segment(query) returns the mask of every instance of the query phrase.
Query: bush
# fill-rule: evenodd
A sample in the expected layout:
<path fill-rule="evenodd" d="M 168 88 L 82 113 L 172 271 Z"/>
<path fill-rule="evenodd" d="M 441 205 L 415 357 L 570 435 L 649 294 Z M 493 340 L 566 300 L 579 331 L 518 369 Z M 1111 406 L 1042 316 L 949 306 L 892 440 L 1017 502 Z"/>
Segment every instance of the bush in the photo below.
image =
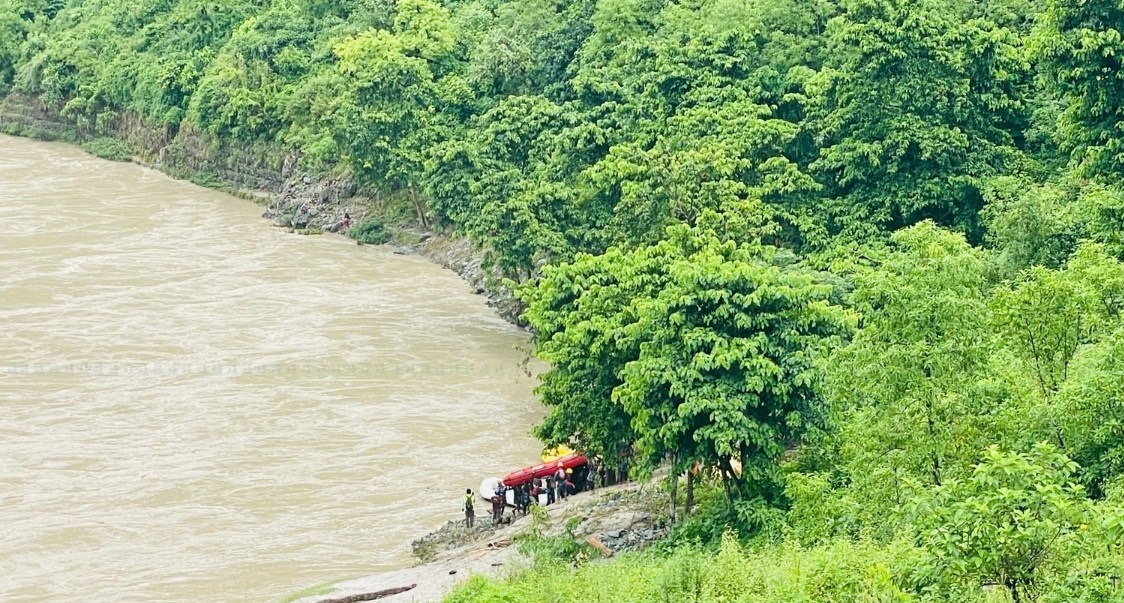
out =
<path fill-rule="evenodd" d="M 83 143 L 82 148 L 88 152 L 100 158 L 109 160 L 126 162 L 131 161 L 133 154 L 133 150 L 130 145 L 122 141 L 110 138 L 102 137 L 98 137 Z"/>
<path fill-rule="evenodd" d="M 1071 481 L 1077 465 L 1050 444 L 1041 443 L 1030 453 L 1007 453 L 994 446 L 987 449 L 970 477 L 962 480 L 950 480 L 934 490 L 930 500 L 920 500 L 915 525 L 918 543 L 925 552 L 923 563 L 918 568 L 923 581 L 941 588 L 966 586 L 973 590 L 989 585 L 997 585 L 1008 590 L 1014 602 L 1033 601 L 1059 565 L 1062 569 L 1070 563 L 1061 552 L 1089 518 L 1089 510 L 1082 488 Z"/>
<path fill-rule="evenodd" d="M 532 524 L 529 529 L 516 536 L 519 543 L 519 549 L 522 554 L 533 558 L 536 564 L 551 565 L 567 565 L 583 563 L 594 556 L 594 552 L 589 545 L 578 540 L 574 532 L 581 519 L 577 517 L 571 517 L 560 534 L 547 536 L 544 531 L 551 525 L 545 507 L 535 504 L 531 505 Z"/>
<path fill-rule="evenodd" d="M 386 243 L 389 240 L 390 236 L 383 222 L 377 218 L 370 218 L 355 226 L 348 230 L 348 236 L 355 240 L 360 244 L 364 244 L 377 245 Z"/>

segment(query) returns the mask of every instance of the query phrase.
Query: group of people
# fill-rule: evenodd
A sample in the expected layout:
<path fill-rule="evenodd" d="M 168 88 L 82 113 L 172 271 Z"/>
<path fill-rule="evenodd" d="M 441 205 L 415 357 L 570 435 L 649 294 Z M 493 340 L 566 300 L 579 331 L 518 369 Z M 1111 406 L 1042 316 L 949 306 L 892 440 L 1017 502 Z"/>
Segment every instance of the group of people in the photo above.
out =
<path fill-rule="evenodd" d="M 572 469 L 566 469 L 560 461 L 555 472 L 545 478 L 537 478 L 515 486 L 508 486 L 500 482 L 490 499 L 493 524 L 509 523 L 517 513 L 525 517 L 533 504 L 550 505 L 582 491 L 592 491 L 595 487 L 595 478 L 599 475 L 596 467 L 592 463 L 579 467 L 577 473 Z M 471 489 L 466 489 L 463 509 L 465 514 L 465 526 L 470 529 L 475 525 L 474 496 Z M 511 517 L 504 518 L 504 513 L 509 504 L 514 509 Z M 511 498 L 512 502 L 508 503 L 508 491 L 513 492 Z"/>

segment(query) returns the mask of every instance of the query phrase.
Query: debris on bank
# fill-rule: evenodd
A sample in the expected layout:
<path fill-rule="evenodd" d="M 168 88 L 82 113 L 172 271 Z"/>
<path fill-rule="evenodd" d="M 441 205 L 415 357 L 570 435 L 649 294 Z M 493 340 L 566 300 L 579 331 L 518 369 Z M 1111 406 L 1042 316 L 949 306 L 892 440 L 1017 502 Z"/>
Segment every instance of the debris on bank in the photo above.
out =
<path fill-rule="evenodd" d="M 355 603 L 378 600 L 394 595 L 406 592 L 416 588 L 417 584 L 412 584 L 407 586 L 386 589 L 369 593 L 362 593 L 336 598 L 323 600 L 318 603 Z"/>

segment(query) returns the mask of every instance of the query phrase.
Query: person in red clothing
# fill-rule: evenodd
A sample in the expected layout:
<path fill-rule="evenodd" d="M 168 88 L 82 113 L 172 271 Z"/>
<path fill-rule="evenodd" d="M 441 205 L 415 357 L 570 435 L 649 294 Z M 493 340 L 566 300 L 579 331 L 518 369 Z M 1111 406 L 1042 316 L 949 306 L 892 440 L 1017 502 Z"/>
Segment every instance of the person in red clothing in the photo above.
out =
<path fill-rule="evenodd" d="M 567 480 L 567 475 L 562 462 L 559 462 L 556 470 L 553 476 L 556 490 L 556 498 L 559 500 L 564 499 L 568 493 L 565 487 Z"/>
<path fill-rule="evenodd" d="M 503 514 L 505 504 L 502 496 L 498 493 L 493 495 L 491 502 L 492 502 L 493 522 L 495 524 L 499 524 Z"/>

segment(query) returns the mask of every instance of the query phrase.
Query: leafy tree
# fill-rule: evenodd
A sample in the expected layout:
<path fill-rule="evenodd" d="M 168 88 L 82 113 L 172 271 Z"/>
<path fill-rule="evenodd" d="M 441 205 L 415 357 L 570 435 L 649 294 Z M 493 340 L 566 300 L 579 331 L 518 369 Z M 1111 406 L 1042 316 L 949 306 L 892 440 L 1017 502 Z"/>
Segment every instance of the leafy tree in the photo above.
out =
<path fill-rule="evenodd" d="M 704 88 L 686 94 L 676 115 L 668 119 L 667 133 L 658 135 L 649 149 L 635 142 L 614 146 L 606 157 L 585 172 L 585 182 L 603 197 L 611 197 L 612 215 L 606 226 L 613 240 L 631 242 L 649 242 L 661 235 L 668 225 L 678 223 L 693 224 L 704 211 L 723 212 L 759 199 L 772 204 L 773 209 L 762 207 L 760 211 L 767 216 L 784 214 L 786 206 L 798 207 L 800 197 L 808 198 L 818 190 L 818 185 L 783 154 L 798 130 L 793 124 L 772 117 L 772 109 L 750 101 L 747 93 L 731 88 Z"/>
<path fill-rule="evenodd" d="M 1085 192 L 1077 204 L 1078 211 L 1086 218 L 1086 227 L 1090 238 L 1104 244 L 1107 251 L 1119 259 L 1124 260 L 1124 189 L 1094 186 Z"/>
<path fill-rule="evenodd" d="M 1124 328 L 1120 328 L 1101 341 L 1080 351 L 1073 360 L 1072 373 L 1057 394 L 1056 420 L 1063 430 L 1066 447 L 1075 460 L 1081 463 L 1084 480 L 1094 494 L 1103 493 L 1108 482 L 1124 474 L 1124 423 L 1121 419 L 1124 408 Z"/>
<path fill-rule="evenodd" d="M 479 37 L 470 50 L 469 78 L 484 97 L 501 98 L 510 95 L 544 94 L 553 101 L 560 101 L 566 94 L 567 71 L 582 43 L 592 30 L 589 21 L 595 2 L 590 0 L 562 3 L 551 0 L 533 0 L 529 2 L 503 3 L 496 8 L 494 17 L 482 31 L 475 32 Z"/>
<path fill-rule="evenodd" d="M 1071 481 L 1077 465 L 1051 445 L 1042 444 L 1025 454 L 1001 452 L 996 446 L 988 448 L 969 478 L 950 480 L 940 487 L 921 505 L 916 526 L 919 544 L 927 553 L 921 569 L 927 580 L 944 587 L 969 582 L 977 587 L 995 583 L 1006 589 L 1015 603 L 1036 600 L 1043 589 L 1043 583 L 1062 561 L 1063 540 L 1072 536 L 1088 519 L 1083 490 Z"/>
<path fill-rule="evenodd" d="M 641 342 L 638 356 L 623 367 L 621 384 L 613 393 L 631 415 L 638 435 L 637 450 L 651 460 L 673 454 L 681 471 L 697 463 L 720 470 L 731 504 L 736 490 L 739 499 L 759 497 L 774 503 L 779 501 L 777 464 L 787 445 L 797 441 L 806 429 L 822 424 L 818 360 L 829 338 L 845 331 L 845 315 L 826 301 L 831 287 L 816 283 L 810 274 L 770 264 L 771 250 L 738 244 L 704 232 L 695 235 L 665 268 L 668 279 L 655 298 L 633 300 L 637 320 L 625 334 Z M 671 240 L 689 233 L 680 227 Z"/>
<path fill-rule="evenodd" d="M 1074 278 L 1086 284 L 1092 289 L 1097 307 L 1098 331 L 1102 334 L 1113 328 L 1124 315 L 1124 261 L 1110 254 L 1111 246 L 1087 242 L 1081 245 L 1071 257 L 1066 267 L 1067 271 L 1072 273 Z"/>
<path fill-rule="evenodd" d="M 535 354 L 551 366 L 541 377 L 542 383 L 536 391 L 548 409 L 547 417 L 534 431 L 547 444 L 574 441 L 579 448 L 611 461 L 636 439 L 631 417 L 612 393 L 620 383 L 618 374 L 625 364 L 639 355 L 638 342 L 624 336 L 624 329 L 637 319 L 629 313 L 632 300 L 638 297 L 653 297 L 664 283 L 665 247 L 640 248 L 629 256 L 618 247 L 598 256 L 578 254 L 571 263 L 545 267 L 536 287 L 521 290 L 528 307 L 523 317 L 535 334 Z"/>
<path fill-rule="evenodd" d="M 997 259 L 1002 273 L 1011 275 L 1031 266 L 1054 268 L 1061 266 L 1076 247 L 1077 239 L 1084 233 L 1073 193 L 1062 186 L 1048 183 L 1038 184 L 1016 177 L 1000 177 L 989 182 L 984 193 L 987 203 L 980 214 L 987 231 L 985 240 L 1001 254 Z"/>
<path fill-rule="evenodd" d="M 1034 48 L 1045 75 L 1057 88 L 1065 100 L 1066 107 L 1061 117 L 1057 134 L 1065 149 L 1071 152 L 1073 160 L 1085 175 L 1117 181 L 1124 165 L 1124 136 L 1119 127 L 1124 111 L 1124 41 L 1124 8 L 1115 0 L 1051 0 L 1043 16 Z"/>
<path fill-rule="evenodd" d="M 446 11 L 429 0 L 399 0 L 394 33 L 381 30 L 370 30 L 344 39 L 333 48 L 339 59 L 339 74 L 354 84 L 344 89 L 348 96 L 328 122 L 341 146 L 350 150 L 350 163 L 359 177 L 406 193 L 416 208 L 419 222 L 427 226 L 427 211 L 420 196 L 420 179 L 423 174 L 426 150 L 435 144 L 435 120 L 440 119 L 435 107 L 441 103 L 435 72 L 453 49 L 453 39 Z"/>
<path fill-rule="evenodd" d="M 603 452 L 610 445 L 635 443 L 639 460 L 650 466 L 666 456 L 675 456 L 677 473 L 699 462 L 721 471 L 729 500 L 758 496 L 774 502 L 778 499 L 776 464 L 786 446 L 820 421 L 817 360 L 827 339 L 845 329 L 843 313 L 826 302 L 831 287 L 817 284 L 809 274 L 772 265 L 770 248 L 736 243 L 716 236 L 712 227 L 672 227 L 666 240 L 625 253 L 613 248 L 603 256 L 581 256 L 572 264 L 545 271 L 540 286 L 531 294 L 526 318 L 536 333 L 537 352 L 552 364 L 539 391 L 552 411 L 541 431 L 550 442 L 574 438 Z M 709 213 L 706 223 L 718 217 Z"/>
<path fill-rule="evenodd" d="M 261 14 L 245 19 L 207 68 L 192 96 L 188 114 L 193 121 L 216 135 L 246 140 L 275 137 L 285 129 L 285 111 L 296 83 L 311 69 L 312 47 L 317 32 L 302 12 L 294 5 L 277 5 Z"/>
<path fill-rule="evenodd" d="M 557 181 L 549 166 L 552 157 L 558 150 L 557 136 L 568 117 L 564 108 L 540 96 L 512 96 L 501 101 L 474 121 L 473 128 L 438 145 L 429 163 L 427 176 L 435 212 L 478 241 L 485 250 L 487 265 L 499 267 L 508 275 L 522 281 L 530 277 L 536 262 L 546 258 L 566 259 L 576 246 L 570 238 L 572 225 L 582 221 L 574 215 L 573 193 Z"/>
<path fill-rule="evenodd" d="M 40 9 L 37 4 L 26 0 L 2 0 L 0 4 L 0 94 L 6 93 L 12 84 L 22 55 L 22 45 L 33 26 L 34 20 Z"/>
<path fill-rule="evenodd" d="M 874 267 L 856 272 L 852 302 L 863 317 L 852 342 L 838 351 L 829 367 L 832 397 L 839 409 L 840 432 L 835 443 L 847 483 L 862 503 L 866 517 L 877 525 L 895 520 L 894 511 L 904 502 L 903 485 L 911 479 L 937 485 L 968 470 L 971 461 L 996 428 L 989 417 L 992 407 L 1001 406 L 1003 391 L 991 386 L 991 356 L 995 346 L 985 292 L 987 263 L 982 253 L 968 245 L 963 236 L 940 229 L 928 221 L 893 234 L 890 248 L 874 255 Z"/>
<path fill-rule="evenodd" d="M 1029 268 L 1018 280 L 1001 288 L 995 293 L 992 303 L 998 323 L 1008 335 L 1018 354 L 1028 362 L 1044 399 L 1049 399 L 1068 377 L 1069 364 L 1080 346 L 1094 340 L 1119 313 L 1122 307 L 1121 289 L 1124 278 L 1119 263 L 1105 256 L 1100 249 L 1087 245 L 1082 247 L 1064 270 L 1052 270 L 1041 267 Z"/>
<path fill-rule="evenodd" d="M 417 56 L 433 62 L 439 62 L 446 59 L 453 50 L 455 42 L 454 34 L 447 10 L 431 0 L 397 0 L 394 27 L 395 31 L 402 40 L 404 52 L 412 56 Z"/>
<path fill-rule="evenodd" d="M 828 186 L 835 229 L 867 236 L 875 225 L 896 228 L 929 218 L 979 236 L 976 214 L 982 203 L 979 191 L 983 179 L 1001 172 L 1012 159 L 1013 134 L 1023 121 L 1020 88 L 1025 70 L 1014 35 L 984 18 L 965 21 L 941 2 L 895 0 L 854 0 L 827 28 L 832 57 L 815 83 L 808 127 L 820 147 L 820 156 L 810 167 Z"/>

